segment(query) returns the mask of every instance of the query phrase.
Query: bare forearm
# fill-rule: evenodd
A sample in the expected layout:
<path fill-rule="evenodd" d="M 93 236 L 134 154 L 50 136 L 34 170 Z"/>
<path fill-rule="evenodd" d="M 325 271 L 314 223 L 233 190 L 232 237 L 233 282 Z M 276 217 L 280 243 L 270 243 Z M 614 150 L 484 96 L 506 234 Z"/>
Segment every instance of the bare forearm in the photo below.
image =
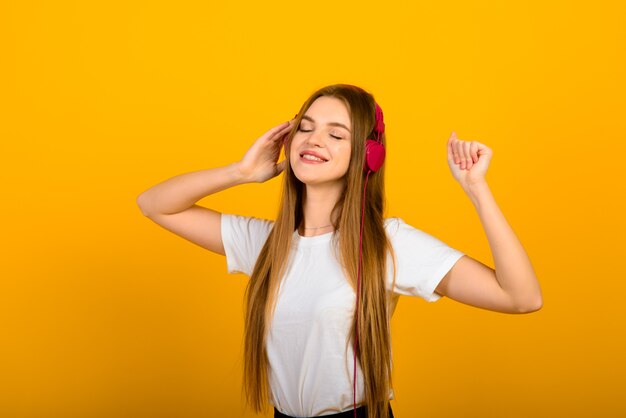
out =
<path fill-rule="evenodd" d="M 192 172 L 178 175 L 155 185 L 138 195 L 137 202 L 143 214 L 147 216 L 154 213 L 168 214 L 177 213 L 187 209 L 204 197 L 237 185 L 249 182 L 239 170 L 239 163 L 233 163 L 226 166 Z"/>
<path fill-rule="evenodd" d="M 521 306 L 540 306 L 542 302 L 541 290 L 530 260 L 521 243 L 508 223 L 496 202 L 486 182 L 473 186 L 468 193 L 477 211 L 488 240 L 494 260 L 496 277 L 501 287 Z"/>

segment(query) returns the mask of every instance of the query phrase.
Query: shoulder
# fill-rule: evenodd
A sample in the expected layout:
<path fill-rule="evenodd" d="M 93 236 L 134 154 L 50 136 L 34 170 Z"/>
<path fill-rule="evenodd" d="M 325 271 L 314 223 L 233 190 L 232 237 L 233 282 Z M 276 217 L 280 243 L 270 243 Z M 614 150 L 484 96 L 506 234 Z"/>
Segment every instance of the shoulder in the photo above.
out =
<path fill-rule="evenodd" d="M 250 235 L 263 235 L 267 236 L 273 227 L 274 221 L 267 219 L 251 216 L 246 216 L 234 214 L 222 213 L 222 229 L 228 229 L 234 232 L 247 234 Z"/>
<path fill-rule="evenodd" d="M 385 218 L 385 229 L 390 240 L 394 246 L 409 244 L 411 245 L 426 246 L 440 245 L 444 243 L 436 237 L 428 233 L 424 230 L 416 227 L 406 222 L 401 217 L 392 217 L 388 218 Z"/>
<path fill-rule="evenodd" d="M 265 225 L 270 226 L 274 224 L 274 221 L 268 219 L 252 216 L 248 216 L 230 213 L 222 213 L 222 216 L 227 218 L 231 222 L 251 224 L 261 225 Z"/>
<path fill-rule="evenodd" d="M 256 261 L 270 233 L 273 226 L 273 221 L 257 217 L 223 213 L 221 220 L 222 237 L 227 263 L 228 273 L 242 273 L 251 276 Z"/>
<path fill-rule="evenodd" d="M 396 232 L 399 227 L 400 222 L 403 222 L 401 218 L 395 217 L 384 218 L 384 226 L 387 233 L 392 233 Z"/>
<path fill-rule="evenodd" d="M 406 223 L 402 218 L 398 217 L 390 217 L 384 219 L 384 223 L 385 229 L 389 236 L 393 237 L 399 234 L 401 234 L 409 230 L 419 231 L 418 229 Z"/>

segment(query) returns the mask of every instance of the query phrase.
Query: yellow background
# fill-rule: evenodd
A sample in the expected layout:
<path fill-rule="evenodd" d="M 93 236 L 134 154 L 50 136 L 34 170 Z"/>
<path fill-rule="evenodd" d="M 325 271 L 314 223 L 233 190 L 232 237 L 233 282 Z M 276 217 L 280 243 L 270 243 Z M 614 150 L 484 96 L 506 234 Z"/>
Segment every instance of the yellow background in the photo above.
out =
<path fill-rule="evenodd" d="M 492 267 L 491 251 L 473 205 L 452 177 L 446 162 L 446 141 L 452 129 L 464 140 L 478 140 L 494 150 L 487 178 L 497 202 L 531 258 L 543 290 L 544 309 L 528 315 L 509 315 L 474 308 L 445 298 L 431 305 L 418 298 L 402 297 L 393 321 L 395 400 L 391 401 L 396 417 L 616 417 L 625 415 L 624 238 L 625 76 L 626 9 L 618 2 L 529 1 L 357 2 L 305 2 L 3 1 L 0 5 L 0 114 L 2 222 L 0 321 L 0 417 L 253 417 L 241 398 L 244 275 L 227 275 L 225 259 L 174 235 L 142 216 L 135 199 L 146 188 L 177 174 L 229 164 L 240 159 L 251 144 L 269 128 L 291 118 L 309 94 L 321 86 L 341 82 L 359 85 L 374 94 L 384 110 L 387 129 L 387 216 L 397 216 Z M 199 204 L 224 212 L 274 219 L 278 202 L 280 179 L 261 184 L 243 185 L 200 200 Z"/>

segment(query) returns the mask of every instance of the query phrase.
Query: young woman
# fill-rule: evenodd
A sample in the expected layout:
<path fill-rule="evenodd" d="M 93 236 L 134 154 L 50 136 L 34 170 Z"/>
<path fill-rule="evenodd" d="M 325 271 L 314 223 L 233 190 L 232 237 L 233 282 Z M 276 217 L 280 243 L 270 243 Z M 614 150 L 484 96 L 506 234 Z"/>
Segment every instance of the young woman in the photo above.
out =
<path fill-rule="evenodd" d="M 221 167 L 179 175 L 150 188 L 137 198 L 142 213 L 163 227 L 215 253 L 225 255 L 229 273 L 244 273 L 250 277 L 246 291 L 244 387 L 247 404 L 260 414 L 268 401 L 274 406 L 274 417 L 394 417 L 388 400 L 393 399 L 391 345 L 389 323 L 400 295 L 419 296 L 430 302 L 445 296 L 462 303 L 503 313 L 528 313 L 542 308 L 542 293 L 528 256 L 499 209 L 484 179 L 493 152 L 478 141 L 462 141 L 453 134 L 447 142 L 448 163 L 452 173 L 474 205 L 487 235 L 495 263 L 495 270 L 397 218 L 384 218 L 384 165 L 372 168 L 369 162 L 371 140 L 383 148 L 386 140 L 382 111 L 371 94 L 354 85 L 338 84 L 319 89 L 307 99 L 294 119 L 274 127 L 257 139 L 240 161 Z M 242 183 L 266 181 L 284 172 L 280 207 L 275 221 L 218 212 L 194 204 L 203 197 Z M 283 146 L 286 159 L 278 162 Z"/>

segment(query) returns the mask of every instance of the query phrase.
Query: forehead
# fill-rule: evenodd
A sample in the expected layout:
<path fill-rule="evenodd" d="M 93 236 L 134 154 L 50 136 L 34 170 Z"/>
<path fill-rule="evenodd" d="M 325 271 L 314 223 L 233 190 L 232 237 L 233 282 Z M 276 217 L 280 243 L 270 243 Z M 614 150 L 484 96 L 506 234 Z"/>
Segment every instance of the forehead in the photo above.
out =
<path fill-rule="evenodd" d="M 348 108 L 342 100 L 334 97 L 326 96 L 321 96 L 314 101 L 304 114 L 314 119 L 317 123 L 324 124 L 331 122 L 336 122 L 341 123 L 351 128 L 351 122 Z"/>

